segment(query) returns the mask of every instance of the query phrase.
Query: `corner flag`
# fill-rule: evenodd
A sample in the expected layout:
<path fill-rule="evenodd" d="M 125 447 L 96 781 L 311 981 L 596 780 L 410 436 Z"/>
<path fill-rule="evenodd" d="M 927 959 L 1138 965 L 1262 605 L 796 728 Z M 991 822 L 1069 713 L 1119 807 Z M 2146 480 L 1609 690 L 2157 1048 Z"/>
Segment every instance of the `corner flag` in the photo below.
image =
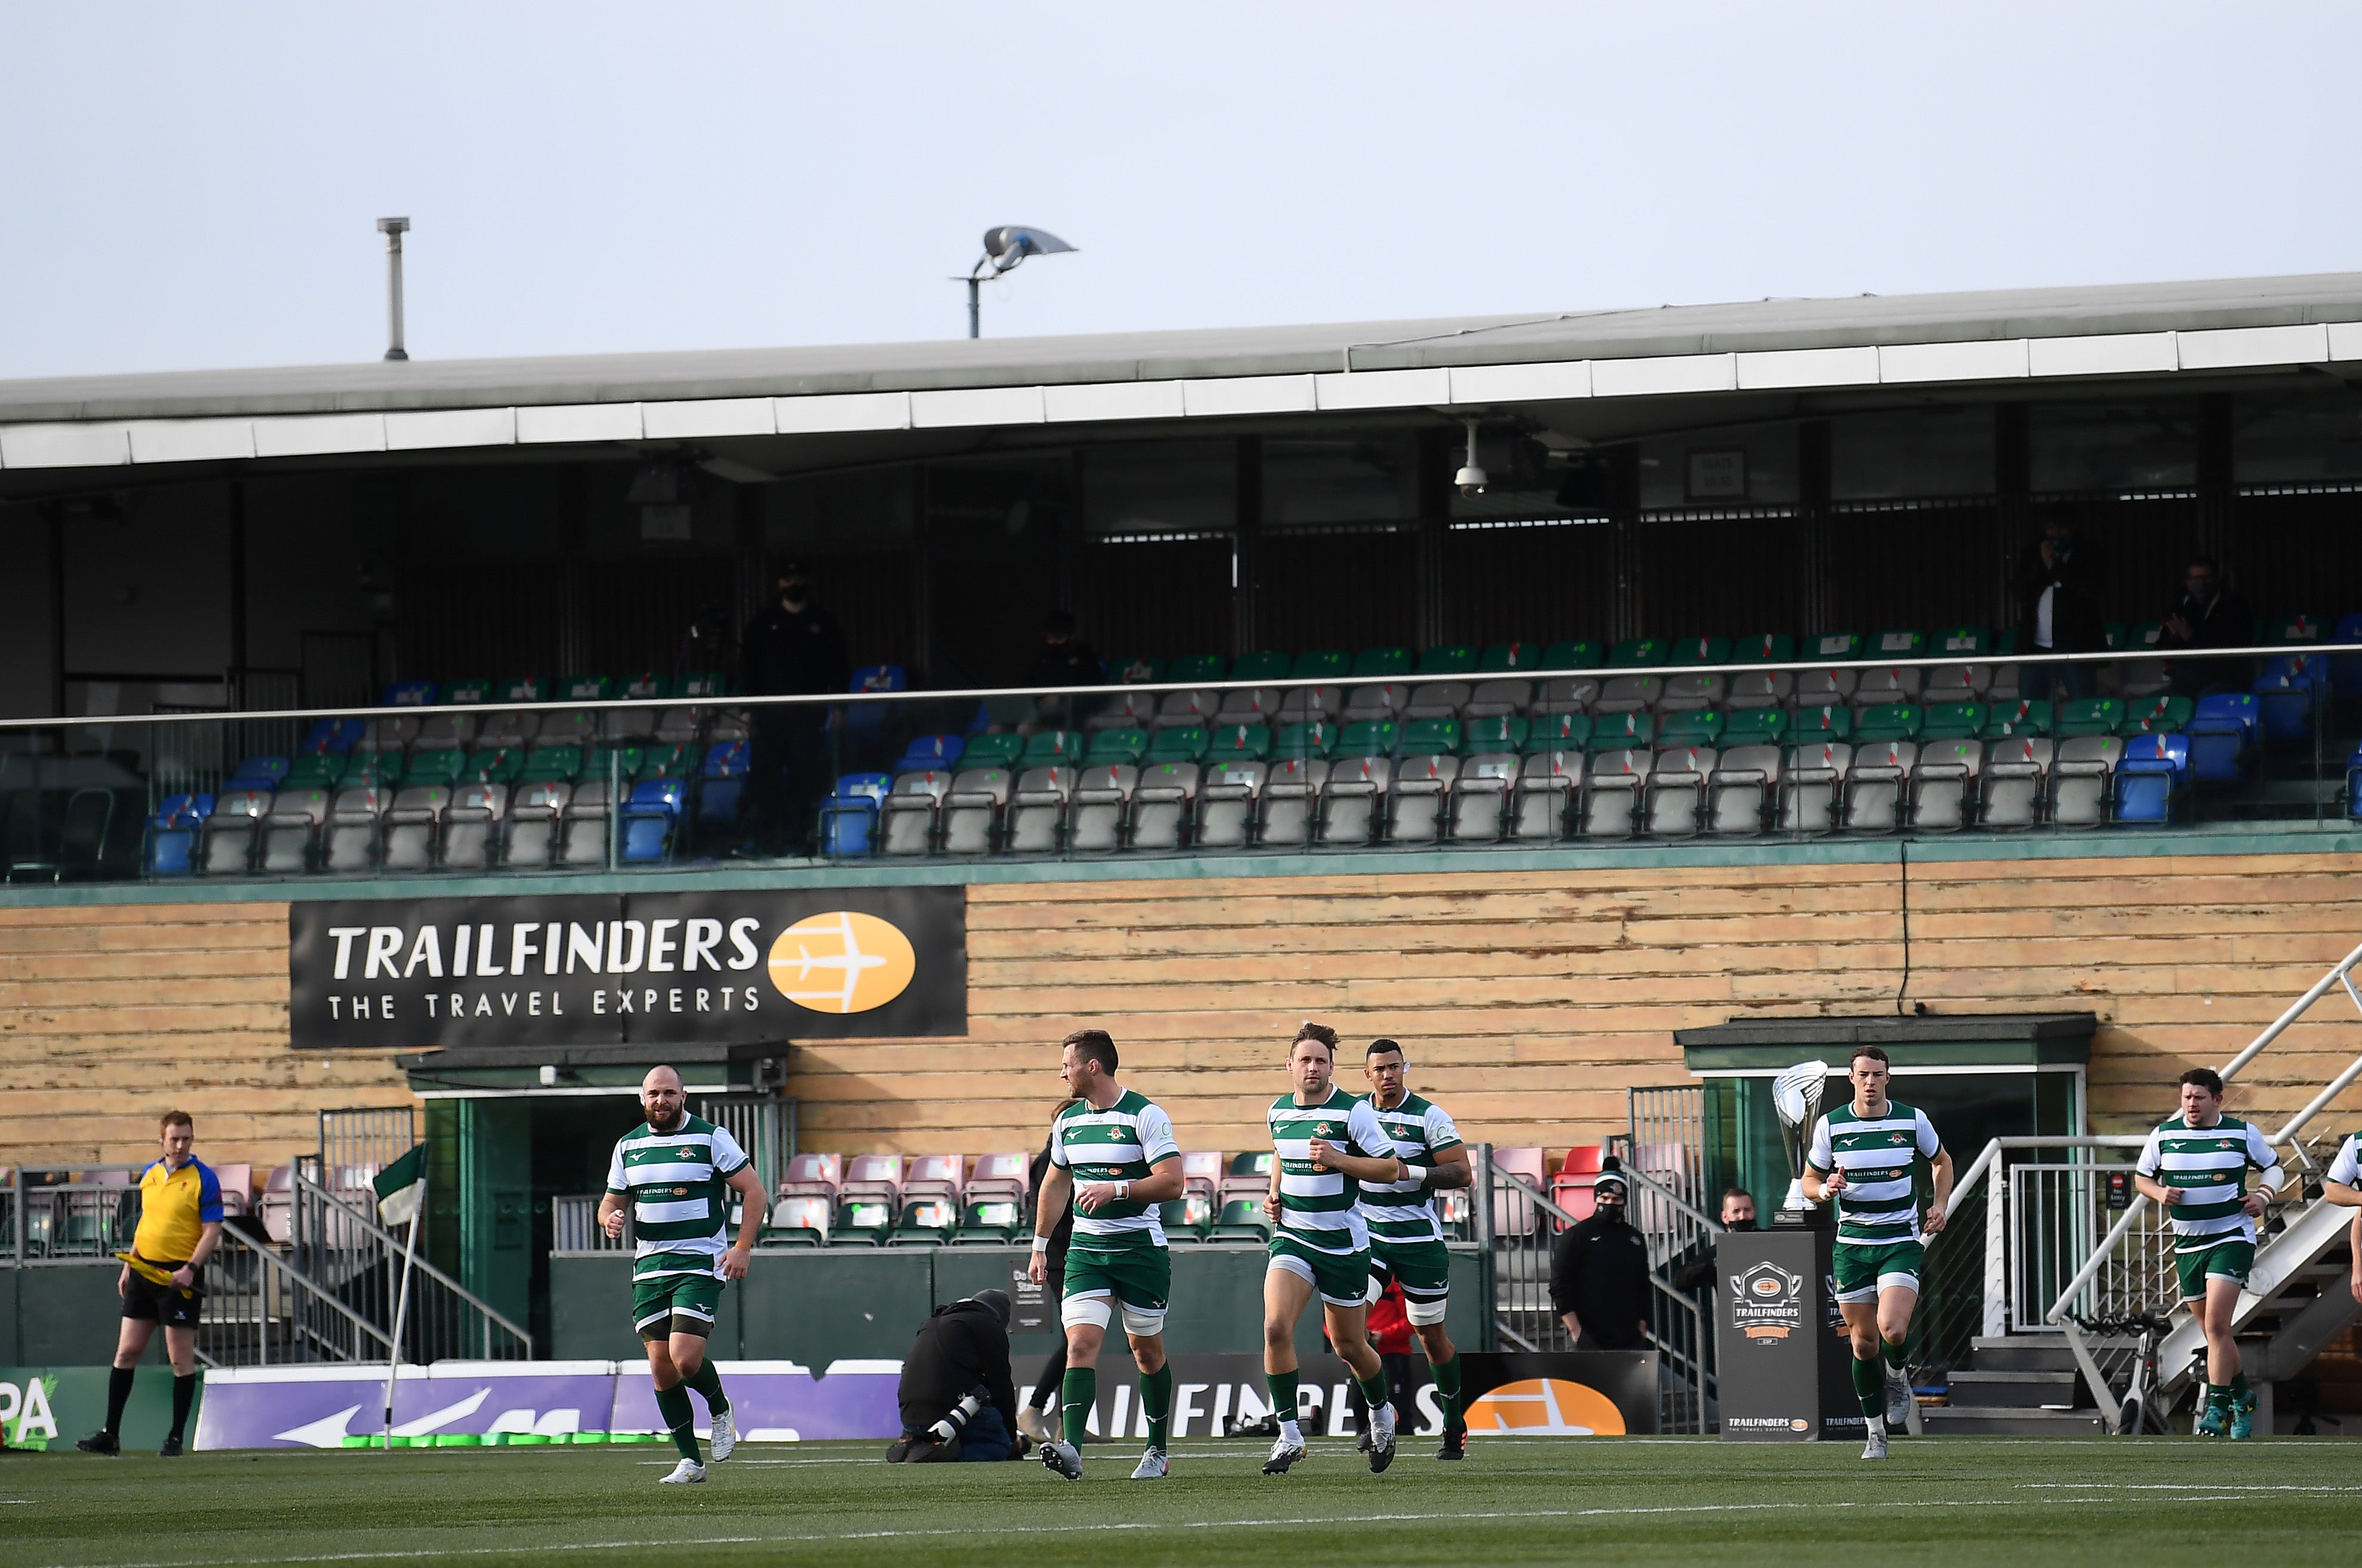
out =
<path fill-rule="evenodd" d="M 426 1146 L 422 1143 L 378 1173 L 373 1181 L 381 1220 L 390 1228 L 405 1225 L 416 1217 L 425 1188 Z"/>

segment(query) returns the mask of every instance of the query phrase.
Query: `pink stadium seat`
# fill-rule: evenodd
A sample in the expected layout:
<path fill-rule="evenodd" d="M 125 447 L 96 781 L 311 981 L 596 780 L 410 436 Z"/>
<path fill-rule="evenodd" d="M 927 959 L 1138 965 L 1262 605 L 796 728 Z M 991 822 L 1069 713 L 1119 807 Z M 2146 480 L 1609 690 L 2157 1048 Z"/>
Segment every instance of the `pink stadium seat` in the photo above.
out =
<path fill-rule="evenodd" d="M 833 1207 L 830 1198 L 817 1196 L 796 1196 L 780 1198 L 770 1212 L 768 1227 L 775 1230 L 810 1232 L 806 1239 L 824 1242 L 830 1227 Z"/>
<path fill-rule="evenodd" d="M 246 1215 L 251 1211 L 253 1199 L 253 1179 L 251 1164 L 241 1164 L 215 1166 L 220 1188 L 226 1217 Z"/>
<path fill-rule="evenodd" d="M 1022 1202 L 1030 1184 L 1031 1156 L 1024 1152 L 979 1155 L 973 1164 L 966 1179 L 965 1201 L 970 1203 L 1005 1198 Z"/>
<path fill-rule="evenodd" d="M 800 1154 L 791 1158 L 778 1187 L 778 1197 L 819 1197 L 833 1205 L 844 1178 L 844 1156 L 839 1154 Z"/>
<path fill-rule="evenodd" d="M 266 1180 L 258 1209 L 266 1232 L 272 1242 L 284 1243 L 292 1241 L 292 1220 L 293 1172 L 292 1164 L 283 1164 L 272 1169 Z"/>
<path fill-rule="evenodd" d="M 849 1164 L 839 1194 L 839 1201 L 858 1198 L 883 1198 L 890 1203 L 899 1198 L 904 1173 L 904 1160 L 900 1154 L 863 1154 L 855 1156 Z"/>
<path fill-rule="evenodd" d="M 956 1206 L 961 1197 L 966 1165 L 965 1156 L 955 1154 L 930 1154 L 918 1156 L 910 1161 L 901 1186 L 901 1197 L 906 1204 L 922 1198 L 940 1197 Z"/>
<path fill-rule="evenodd" d="M 1493 1196 L 1495 1230 L 1497 1234 L 1519 1236 L 1531 1235 L 1537 1227 L 1538 1209 L 1524 1194 L 1504 1184 L 1496 1184 Z M 1538 1190 L 1544 1187 L 1548 1180 L 1544 1151 L 1539 1147 L 1496 1148 L 1492 1154 L 1496 1170 L 1519 1176 Z"/>
<path fill-rule="evenodd" d="M 1184 1153 L 1183 1166 L 1185 1197 L 1192 1194 L 1200 1195 L 1211 1201 L 1219 1193 L 1222 1185 L 1225 1156 L 1220 1152 Z"/>

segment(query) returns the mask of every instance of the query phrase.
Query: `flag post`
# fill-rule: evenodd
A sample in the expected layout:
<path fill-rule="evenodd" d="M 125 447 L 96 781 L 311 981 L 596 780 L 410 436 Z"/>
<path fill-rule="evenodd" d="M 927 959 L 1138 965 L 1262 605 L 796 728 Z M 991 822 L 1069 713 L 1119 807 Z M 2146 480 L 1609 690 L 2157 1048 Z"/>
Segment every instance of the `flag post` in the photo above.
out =
<path fill-rule="evenodd" d="M 389 1369 L 384 1396 L 384 1449 L 390 1453 L 395 1386 L 402 1347 L 418 1231 L 424 1214 L 425 1183 L 423 1177 L 416 1186 L 417 1203 L 410 1219 L 389 1353 Z"/>
<path fill-rule="evenodd" d="M 425 1217 L 425 1145 L 419 1143 L 373 1178 L 380 1218 L 387 1226 L 407 1222 L 408 1227 L 389 1350 L 388 1371 L 384 1390 L 381 1442 L 385 1451 L 391 1452 L 395 1392 L 419 1230 Z"/>

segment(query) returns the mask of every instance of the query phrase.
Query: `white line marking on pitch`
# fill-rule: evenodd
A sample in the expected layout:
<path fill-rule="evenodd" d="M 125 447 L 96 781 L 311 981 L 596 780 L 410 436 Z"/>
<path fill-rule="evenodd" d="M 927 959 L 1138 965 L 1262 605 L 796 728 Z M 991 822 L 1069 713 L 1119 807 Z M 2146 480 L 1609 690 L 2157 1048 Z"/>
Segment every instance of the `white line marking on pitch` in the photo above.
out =
<path fill-rule="evenodd" d="M 191 1559 L 143 1563 L 141 1568 L 204 1568 L 227 1560 L 248 1565 L 478 1557 L 739 1544 L 778 1545 L 899 1539 L 1171 1530 L 1322 1527 L 1372 1523 L 1612 1518 L 1774 1511 L 1852 1509 L 1901 1510 L 1943 1507 L 1993 1507 L 2006 1506 L 2002 1498 L 1882 1502 L 1787 1502 L 1556 1509 L 1396 1513 L 1162 1522 L 1103 1521 L 1053 1525 L 866 1530 L 842 1532 L 606 1540 L 459 1548 L 447 1547 L 226 1559 Z M 96 1568 L 100 1565 L 49 1565 L 52 1568 Z"/>

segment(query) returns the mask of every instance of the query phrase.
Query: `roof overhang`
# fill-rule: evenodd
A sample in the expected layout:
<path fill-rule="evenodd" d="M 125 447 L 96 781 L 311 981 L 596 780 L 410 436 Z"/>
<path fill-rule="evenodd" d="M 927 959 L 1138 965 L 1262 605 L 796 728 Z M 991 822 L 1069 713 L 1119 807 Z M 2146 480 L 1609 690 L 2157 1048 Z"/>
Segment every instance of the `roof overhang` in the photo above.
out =
<path fill-rule="evenodd" d="M 1819 1057 L 1841 1074 L 1854 1046 L 1872 1043 L 1886 1051 L 1894 1069 L 2080 1066 L 2087 1064 L 2098 1016 L 2089 1012 L 1752 1019 L 1674 1032 L 1688 1070 L 1702 1077 L 1760 1076 Z"/>
<path fill-rule="evenodd" d="M 756 1088 L 756 1063 L 788 1058 L 792 1048 L 786 1041 L 729 1043 L 568 1046 L 472 1046 L 452 1047 L 398 1057 L 396 1063 L 407 1075 L 412 1090 L 426 1098 L 521 1094 L 629 1094 L 655 1066 L 673 1066 L 690 1091 L 745 1090 Z"/>

